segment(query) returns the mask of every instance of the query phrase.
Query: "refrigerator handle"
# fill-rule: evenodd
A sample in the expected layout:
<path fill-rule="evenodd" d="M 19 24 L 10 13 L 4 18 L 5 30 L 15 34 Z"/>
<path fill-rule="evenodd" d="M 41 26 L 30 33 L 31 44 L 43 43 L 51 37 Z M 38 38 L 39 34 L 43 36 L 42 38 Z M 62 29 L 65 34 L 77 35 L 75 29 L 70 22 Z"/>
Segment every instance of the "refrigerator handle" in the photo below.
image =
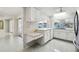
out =
<path fill-rule="evenodd" d="M 74 31 L 76 36 L 78 35 L 78 15 L 77 10 L 74 18 Z M 75 25 L 76 21 L 77 23 L 77 25 Z M 76 16 L 77 18 L 76 20 L 75 18 Z M 77 26 L 77 29 L 76 27 Z"/>

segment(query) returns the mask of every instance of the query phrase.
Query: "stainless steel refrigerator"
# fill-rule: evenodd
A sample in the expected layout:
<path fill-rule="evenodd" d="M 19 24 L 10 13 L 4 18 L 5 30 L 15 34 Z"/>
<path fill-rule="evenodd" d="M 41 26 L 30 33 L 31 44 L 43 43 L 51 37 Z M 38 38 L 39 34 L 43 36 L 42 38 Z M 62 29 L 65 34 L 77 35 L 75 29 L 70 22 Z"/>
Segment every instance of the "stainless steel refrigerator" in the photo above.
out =
<path fill-rule="evenodd" d="M 76 48 L 79 50 L 79 11 L 77 10 L 75 14 L 74 21 L 74 28 L 75 38 L 73 42 Z"/>

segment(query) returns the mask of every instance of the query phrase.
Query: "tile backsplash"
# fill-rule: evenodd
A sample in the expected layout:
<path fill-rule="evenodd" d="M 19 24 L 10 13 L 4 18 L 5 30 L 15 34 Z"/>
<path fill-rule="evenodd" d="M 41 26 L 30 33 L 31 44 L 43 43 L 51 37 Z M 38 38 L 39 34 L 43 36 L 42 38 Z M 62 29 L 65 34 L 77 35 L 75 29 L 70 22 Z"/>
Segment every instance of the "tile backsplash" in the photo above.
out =
<path fill-rule="evenodd" d="M 54 28 L 57 29 L 64 29 L 69 28 L 73 28 L 73 23 L 64 23 L 58 22 L 60 23 L 57 22 L 55 23 L 54 24 Z"/>

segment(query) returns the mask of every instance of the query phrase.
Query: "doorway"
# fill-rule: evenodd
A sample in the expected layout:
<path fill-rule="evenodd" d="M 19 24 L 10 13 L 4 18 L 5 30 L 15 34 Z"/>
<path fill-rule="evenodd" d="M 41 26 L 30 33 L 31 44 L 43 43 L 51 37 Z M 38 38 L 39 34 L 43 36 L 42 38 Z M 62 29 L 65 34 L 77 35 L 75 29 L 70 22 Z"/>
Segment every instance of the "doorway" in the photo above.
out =
<path fill-rule="evenodd" d="M 22 36 L 23 30 L 23 23 L 22 18 L 18 18 L 18 32 L 19 36 Z"/>

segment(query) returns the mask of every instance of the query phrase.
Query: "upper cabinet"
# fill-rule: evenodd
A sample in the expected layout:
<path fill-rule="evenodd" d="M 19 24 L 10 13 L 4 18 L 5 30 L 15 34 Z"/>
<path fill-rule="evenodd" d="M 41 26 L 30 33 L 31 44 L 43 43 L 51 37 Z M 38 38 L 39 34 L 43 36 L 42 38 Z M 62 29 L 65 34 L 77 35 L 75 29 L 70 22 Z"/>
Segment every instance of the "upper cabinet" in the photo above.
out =
<path fill-rule="evenodd" d="M 36 21 L 40 20 L 41 15 L 40 17 L 40 11 L 35 8 L 31 8 L 31 21 Z"/>
<path fill-rule="evenodd" d="M 47 20 L 48 18 L 47 17 L 40 9 L 36 8 L 31 8 L 31 21 L 36 21 Z"/>

